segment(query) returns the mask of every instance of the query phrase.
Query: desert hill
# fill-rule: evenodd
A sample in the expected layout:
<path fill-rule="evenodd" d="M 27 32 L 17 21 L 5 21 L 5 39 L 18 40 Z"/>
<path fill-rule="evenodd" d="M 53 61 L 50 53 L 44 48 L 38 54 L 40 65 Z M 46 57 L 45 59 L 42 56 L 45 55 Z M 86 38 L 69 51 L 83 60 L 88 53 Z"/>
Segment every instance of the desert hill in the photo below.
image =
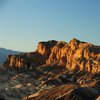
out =
<path fill-rule="evenodd" d="M 4 98 L 7 100 L 99 100 L 100 96 L 100 46 L 96 46 L 90 43 L 85 42 L 78 40 L 74 38 L 68 43 L 67 43 L 63 41 L 57 41 L 53 40 L 45 42 L 39 42 L 37 47 L 35 51 L 27 53 L 23 53 L 14 55 L 8 55 L 5 62 L 4 62 L 3 66 L 0 67 L 0 85 L 3 87 L 0 87 L 0 97 Z"/>
<path fill-rule="evenodd" d="M 49 64 L 56 63 L 57 65 L 58 66 L 67 67 L 65 68 L 71 71 L 86 71 L 92 73 L 99 73 L 100 71 L 100 46 L 96 46 L 92 44 L 84 42 L 82 42 L 74 38 L 68 43 L 67 43 L 63 41 L 54 41 L 54 40 L 46 42 L 40 42 L 39 41 L 38 46 L 35 52 L 25 53 L 18 55 L 9 55 L 6 62 L 5 61 L 5 65 L 13 67 L 21 68 L 25 68 L 24 67 L 28 69 L 29 68 L 34 68 L 41 65 L 45 64 Z"/>

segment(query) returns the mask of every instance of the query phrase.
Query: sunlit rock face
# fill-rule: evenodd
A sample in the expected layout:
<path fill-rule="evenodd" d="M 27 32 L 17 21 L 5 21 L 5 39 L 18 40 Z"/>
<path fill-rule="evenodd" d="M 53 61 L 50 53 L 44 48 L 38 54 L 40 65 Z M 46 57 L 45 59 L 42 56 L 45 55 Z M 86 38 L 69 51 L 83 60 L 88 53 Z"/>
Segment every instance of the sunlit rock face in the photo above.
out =
<path fill-rule="evenodd" d="M 46 61 L 46 63 L 50 63 L 57 62 L 61 65 L 64 66 L 66 66 L 67 69 L 73 71 L 73 70 L 75 71 L 79 71 L 79 70 L 83 71 L 87 71 L 91 73 L 99 73 L 100 71 L 100 48 L 99 46 L 95 46 L 89 43 L 83 42 L 80 41 L 76 39 L 72 39 L 67 45 L 67 43 L 60 41 L 62 42 L 57 42 L 57 43 L 52 49 L 51 53 L 49 57 Z"/>
<path fill-rule="evenodd" d="M 100 46 L 96 46 L 92 44 L 85 42 L 80 41 L 74 38 L 68 43 L 67 43 L 63 41 L 53 41 L 55 40 L 44 42 L 39 42 L 37 48 L 34 52 L 24 53 L 23 53 L 16 55 L 9 55 L 4 63 L 4 66 L 0 65 L 0 83 L 1 85 L 0 90 L 0 94 L 8 100 L 59 100 L 94 100 L 99 99 L 100 93 Z"/>
<path fill-rule="evenodd" d="M 51 53 L 52 48 L 57 44 L 57 41 L 51 40 L 53 41 L 44 42 L 40 42 L 38 43 L 37 52 L 42 55 L 45 56 L 46 60 L 48 58 Z"/>
<path fill-rule="evenodd" d="M 20 68 L 24 68 L 29 69 L 45 64 L 51 64 L 56 63 L 58 67 L 58 65 L 65 67 L 70 71 L 76 71 L 74 72 L 81 71 L 86 71 L 92 73 L 99 73 L 100 71 L 100 46 L 96 46 L 92 44 L 86 42 L 82 42 L 74 38 L 68 43 L 67 43 L 63 41 L 53 41 L 55 40 L 44 42 L 39 42 L 37 48 L 35 52 L 19 54 L 20 55 L 9 55 L 4 65 L 6 66 Z"/>
<path fill-rule="evenodd" d="M 45 63 L 44 57 L 40 54 L 36 52 L 29 52 L 31 53 L 27 53 L 18 55 L 10 55 L 8 56 L 6 61 L 4 65 L 6 66 L 19 68 L 28 69 L 33 68 L 42 64 Z"/>
<path fill-rule="evenodd" d="M 100 47 L 92 45 L 92 44 L 84 42 L 79 41 L 79 40 L 74 39 L 70 41 L 70 44 L 69 42 L 67 49 L 68 47 L 67 54 L 67 58 L 66 69 L 67 67 L 70 71 L 71 69 L 74 70 L 82 70 L 87 71 L 92 73 L 96 73 L 100 72 L 100 63 L 99 65 L 100 59 Z"/>

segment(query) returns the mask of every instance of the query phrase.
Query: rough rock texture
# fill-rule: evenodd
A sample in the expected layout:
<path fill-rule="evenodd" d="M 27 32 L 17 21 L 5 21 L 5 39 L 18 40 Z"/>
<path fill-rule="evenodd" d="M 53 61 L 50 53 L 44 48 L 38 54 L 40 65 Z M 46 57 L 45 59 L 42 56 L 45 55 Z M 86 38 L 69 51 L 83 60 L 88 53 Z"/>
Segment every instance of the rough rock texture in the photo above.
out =
<path fill-rule="evenodd" d="M 23 100 L 96 100 L 100 94 L 100 92 L 98 90 L 96 84 L 97 86 L 97 82 L 93 82 L 92 85 L 86 85 L 82 86 L 75 84 L 66 84 L 54 87 L 54 88 L 44 91 L 40 92 L 42 91 L 38 91 L 37 93 L 24 97 Z"/>
<path fill-rule="evenodd" d="M 42 55 L 47 59 L 44 60 L 48 59 L 48 58 L 51 53 L 52 48 L 57 44 L 57 41 L 51 40 L 53 41 L 44 42 L 40 42 L 38 43 L 37 52 Z"/>
<path fill-rule="evenodd" d="M 81 100 L 91 100 L 92 96 L 93 96 L 94 100 L 100 95 L 100 74 L 92 74 L 85 72 L 82 71 L 75 73 L 68 72 L 64 67 L 59 66 L 59 67 L 54 64 L 53 65 L 49 65 L 37 66 L 39 67 L 35 69 L 30 71 L 20 71 L 22 72 L 12 69 L 14 70 L 2 70 L 3 73 L 0 74 L 0 95 L 6 99 L 7 100 L 22 100 L 23 97 L 23 100 L 35 100 L 36 97 L 36 100 L 55 100 L 55 98 L 58 100 L 63 100 L 63 99 L 60 98 L 63 98 L 65 95 L 67 99 L 64 100 L 69 100 L 71 100 L 69 99 L 73 96 L 82 98 L 84 97 L 84 92 L 85 94 L 87 99 L 78 99 Z M 80 90 L 81 92 L 81 97 L 79 96 Z M 93 92 L 91 96 L 91 91 L 93 91 Z M 76 99 L 71 99 L 72 100 L 78 100 Z M 39 94 L 38 97 L 37 96 L 38 93 Z M 35 98 L 34 99 L 34 94 L 35 96 Z M 87 91 L 88 89 L 88 93 Z M 37 93 L 35 94 L 33 93 Z M 89 98 L 88 96 L 89 94 Z M 44 93 L 45 92 L 47 93 Z M 44 95 L 46 96 L 43 96 Z M 41 98 L 42 97 L 44 98 Z"/>
<path fill-rule="evenodd" d="M 53 47 L 55 48 L 53 48 L 48 60 L 45 62 L 50 63 L 51 63 L 55 61 L 57 61 L 63 66 L 67 66 L 65 67 L 69 70 L 76 71 L 80 70 L 83 71 L 81 70 L 87 71 L 93 73 L 99 73 L 100 71 L 100 48 L 99 46 L 95 46 L 91 44 L 84 42 L 82 42 L 76 39 L 72 39 L 74 40 L 71 40 L 68 44 L 60 42 L 56 43 L 58 44 Z"/>
<path fill-rule="evenodd" d="M 22 53 L 18 55 L 9 55 L 4 63 L 4 66 L 0 66 L 0 93 L 1 97 L 3 97 L 8 100 L 59 100 L 95 100 L 100 98 L 100 46 L 96 46 L 92 44 L 86 42 L 82 42 L 76 39 L 72 39 L 69 43 L 67 43 L 63 41 L 54 41 L 54 40 L 46 42 L 39 42 L 36 51 L 27 53 Z"/>
<path fill-rule="evenodd" d="M 75 72 L 80 70 L 81 71 L 86 71 L 92 73 L 99 73 L 100 71 L 100 46 L 96 46 L 89 43 L 83 42 L 80 41 L 74 38 L 68 43 L 67 43 L 63 41 L 54 41 L 54 40 L 46 42 L 39 42 L 37 49 L 35 52 L 21 54 L 19 55 L 9 55 L 4 65 L 7 66 L 21 68 L 31 69 L 40 65 L 47 64 L 57 63 L 59 65 L 65 67 L 69 70 L 71 71 L 75 71 Z"/>
<path fill-rule="evenodd" d="M 33 68 L 42 64 L 45 63 L 44 57 L 39 53 L 35 52 L 32 52 L 28 53 L 23 53 L 19 55 L 8 55 L 7 60 L 4 64 L 4 65 L 8 67 L 8 66 L 11 67 L 17 68 L 28 69 Z"/>

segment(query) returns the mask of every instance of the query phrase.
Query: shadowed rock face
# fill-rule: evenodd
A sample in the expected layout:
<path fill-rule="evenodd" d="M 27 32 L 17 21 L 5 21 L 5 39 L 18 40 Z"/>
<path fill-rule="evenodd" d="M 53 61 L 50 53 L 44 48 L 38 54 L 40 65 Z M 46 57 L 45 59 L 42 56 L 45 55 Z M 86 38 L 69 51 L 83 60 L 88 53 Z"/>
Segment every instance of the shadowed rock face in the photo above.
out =
<path fill-rule="evenodd" d="M 37 50 L 34 52 L 29 53 L 25 53 L 18 55 L 9 55 L 4 65 L 6 66 L 13 67 L 22 68 L 31 69 L 38 66 L 45 64 L 51 64 L 56 62 L 57 64 L 67 68 L 67 69 L 71 71 L 75 71 L 75 72 L 80 70 L 81 71 L 86 71 L 92 73 L 99 73 L 100 71 L 100 46 L 96 46 L 89 43 L 83 42 L 80 41 L 74 38 L 68 43 L 67 43 L 63 41 L 54 41 L 54 40 L 46 42 L 39 42 L 38 45 Z"/>
<path fill-rule="evenodd" d="M 67 85 L 63 85 L 57 86 L 53 88 L 46 91 L 42 91 L 41 93 L 41 91 L 36 93 L 32 95 L 27 96 L 29 97 L 24 97 L 23 100 L 96 100 L 100 94 L 96 88 L 96 86 L 92 87 L 94 86 L 86 87 L 88 86 L 84 87 L 86 86 L 81 87 L 81 86 L 74 84 L 65 84 Z"/>

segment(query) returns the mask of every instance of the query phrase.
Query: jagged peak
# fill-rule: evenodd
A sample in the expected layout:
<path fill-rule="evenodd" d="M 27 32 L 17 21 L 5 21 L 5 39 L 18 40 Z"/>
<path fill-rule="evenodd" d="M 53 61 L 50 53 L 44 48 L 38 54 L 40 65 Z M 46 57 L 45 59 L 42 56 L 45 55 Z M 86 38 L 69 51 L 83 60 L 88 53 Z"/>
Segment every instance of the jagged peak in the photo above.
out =
<path fill-rule="evenodd" d="M 74 37 L 71 41 L 70 39 L 70 42 L 75 43 L 80 43 L 81 41 L 75 38 Z"/>

